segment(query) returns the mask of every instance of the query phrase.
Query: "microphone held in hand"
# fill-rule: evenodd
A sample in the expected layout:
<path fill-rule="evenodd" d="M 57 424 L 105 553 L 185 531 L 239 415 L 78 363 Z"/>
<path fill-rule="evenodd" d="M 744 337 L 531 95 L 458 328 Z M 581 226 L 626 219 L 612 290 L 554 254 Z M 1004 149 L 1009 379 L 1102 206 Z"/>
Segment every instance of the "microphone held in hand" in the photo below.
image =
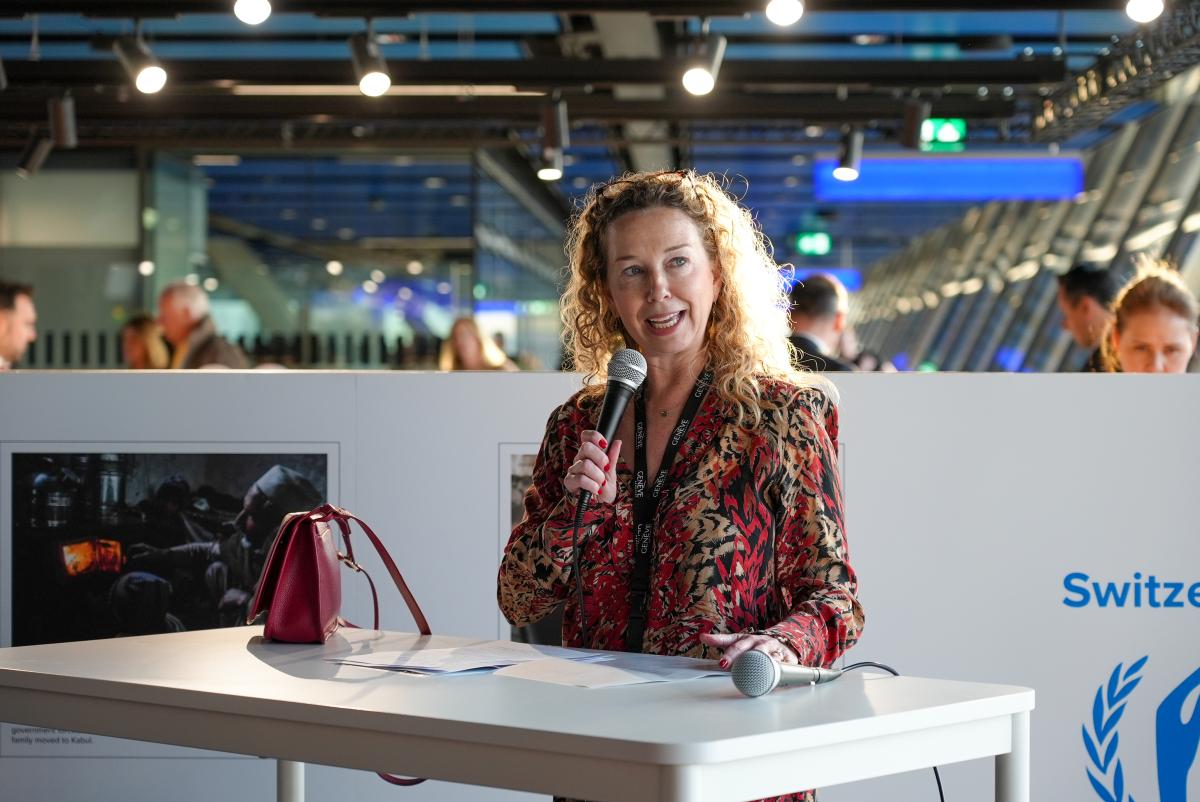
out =
<path fill-rule="evenodd" d="M 780 686 L 804 685 L 829 682 L 841 676 L 841 670 L 781 664 L 762 651 L 751 650 L 743 653 L 736 658 L 731 668 L 733 681 L 738 690 L 748 697 L 757 697 L 765 694 Z"/>
<path fill-rule="evenodd" d="M 622 349 L 613 355 L 609 364 L 607 388 L 596 429 L 605 442 L 611 441 L 629 401 L 645 380 L 647 371 L 647 365 L 644 357 L 640 352 L 630 349 Z M 588 491 L 580 490 L 578 504 L 579 508 L 586 507 L 591 495 Z"/>

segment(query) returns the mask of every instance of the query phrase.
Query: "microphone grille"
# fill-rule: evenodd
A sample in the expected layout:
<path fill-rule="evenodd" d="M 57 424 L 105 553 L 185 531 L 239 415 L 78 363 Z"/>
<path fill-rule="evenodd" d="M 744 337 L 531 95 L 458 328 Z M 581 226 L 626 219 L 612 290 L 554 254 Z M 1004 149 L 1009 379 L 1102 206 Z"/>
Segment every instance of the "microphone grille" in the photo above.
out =
<path fill-rule="evenodd" d="M 632 390 L 637 390 L 646 378 L 647 366 L 645 358 L 640 352 L 632 349 L 623 349 L 618 351 L 612 356 L 608 368 L 608 380 L 616 380 L 628 385 Z"/>
<path fill-rule="evenodd" d="M 738 656 L 730 669 L 735 687 L 745 695 L 751 697 L 758 697 L 770 691 L 777 685 L 778 679 L 777 669 L 773 659 L 762 651 L 750 650 Z"/>

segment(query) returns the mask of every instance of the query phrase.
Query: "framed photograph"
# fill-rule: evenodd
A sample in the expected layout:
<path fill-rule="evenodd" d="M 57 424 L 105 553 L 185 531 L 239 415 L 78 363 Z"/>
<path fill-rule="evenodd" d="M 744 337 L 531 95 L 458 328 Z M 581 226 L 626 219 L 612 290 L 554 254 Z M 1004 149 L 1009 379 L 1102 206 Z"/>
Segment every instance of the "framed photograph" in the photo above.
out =
<path fill-rule="evenodd" d="M 284 514 L 340 500 L 338 443 L 138 443 L 5 442 L 0 453 L 0 584 L 12 591 L 0 600 L 0 646 L 19 646 L 243 625 L 268 551 Z M 207 756 L 211 753 L 4 724 L 0 736 L 0 756 L 57 757 Z"/>

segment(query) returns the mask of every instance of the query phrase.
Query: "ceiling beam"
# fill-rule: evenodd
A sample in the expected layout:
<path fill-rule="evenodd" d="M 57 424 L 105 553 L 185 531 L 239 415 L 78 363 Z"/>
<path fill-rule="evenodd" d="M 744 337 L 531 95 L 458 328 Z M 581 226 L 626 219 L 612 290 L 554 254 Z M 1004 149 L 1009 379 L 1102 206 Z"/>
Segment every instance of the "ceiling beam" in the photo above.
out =
<path fill-rule="evenodd" d="M 199 95 L 130 96 L 128 100 L 85 93 L 75 94 L 76 114 L 81 126 L 102 121 L 138 121 L 161 126 L 184 121 L 243 120 L 280 123 L 299 120 L 424 120 L 495 120 L 507 125 L 537 125 L 542 110 L 539 98 L 425 98 L 341 96 L 335 97 L 285 96 L 273 97 L 265 104 L 262 97 Z M 753 95 L 725 92 L 702 98 L 670 98 L 660 101 L 625 101 L 599 95 L 583 95 L 570 100 L 571 118 L 575 123 L 592 122 L 609 123 L 634 119 L 684 121 L 800 121 L 818 123 L 863 122 L 874 120 L 894 120 L 903 117 L 903 100 L 881 95 L 852 95 L 840 102 L 823 96 Z M 991 96 L 984 98 L 951 95 L 933 101 L 934 116 L 991 119 L 1010 117 L 1015 111 L 1015 102 Z M 47 111 L 43 98 L 25 96 L 9 91 L 0 105 L 0 121 L 44 123 Z"/>
<path fill-rule="evenodd" d="M 923 61 L 896 60 L 726 61 L 722 67 L 718 89 L 732 85 L 822 87 L 840 84 L 891 87 L 941 87 L 947 85 L 1002 85 L 1051 84 L 1063 80 L 1068 73 L 1064 60 L 1056 58 L 1024 58 L 1009 60 L 957 60 Z M 398 84 L 437 84 L 514 85 L 520 89 L 539 90 L 572 87 L 595 87 L 666 84 L 675 87 L 686 66 L 680 59 L 601 59 L 541 58 L 534 60 L 388 60 L 393 79 Z M 178 60 L 165 63 L 170 76 L 167 90 L 175 93 L 186 87 L 223 86 L 222 81 L 243 84 L 316 85 L 354 85 L 354 73 L 348 57 L 345 61 L 281 60 Z M 85 87 L 128 84 L 128 78 L 116 61 L 9 61 L 7 65 L 10 86 Z"/>
<path fill-rule="evenodd" d="M 576 14 L 630 11 L 662 17 L 742 16 L 747 13 L 762 12 L 765 0 L 524 0 L 518 5 L 521 12 Z M 229 0 L 174 0 L 169 3 L 156 0 L 32 0 L 22 4 L 19 12 L 0 6 L 0 16 L 23 16 L 30 13 L 73 13 L 98 17 L 161 18 L 194 13 L 231 13 Z M 340 17 L 398 17 L 416 13 L 513 13 L 515 4 L 510 0 L 412 0 L 393 2 L 389 0 L 347 0 L 343 2 L 328 0 L 288 0 L 286 10 L 291 13 L 309 13 Z M 809 0 L 809 12 L 832 11 L 931 11 L 954 12 L 966 10 L 962 0 Z M 974 0 L 968 5 L 971 11 L 1010 11 L 1025 10 L 1048 11 L 1119 10 L 1124 8 L 1125 0 Z"/>

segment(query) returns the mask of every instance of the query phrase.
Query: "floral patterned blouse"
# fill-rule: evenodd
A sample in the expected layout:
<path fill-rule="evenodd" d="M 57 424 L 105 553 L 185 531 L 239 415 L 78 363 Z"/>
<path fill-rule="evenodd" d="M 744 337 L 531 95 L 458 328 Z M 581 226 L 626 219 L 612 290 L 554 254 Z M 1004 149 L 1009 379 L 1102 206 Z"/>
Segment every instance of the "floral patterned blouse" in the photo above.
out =
<path fill-rule="evenodd" d="M 643 646 L 646 653 L 717 659 L 719 650 L 700 643 L 700 633 L 760 633 L 775 636 L 795 651 L 804 665 L 829 666 L 857 641 L 864 622 L 844 534 L 841 487 L 836 461 L 837 409 L 820 390 L 764 381 L 763 422 L 753 430 L 736 426 L 734 408 L 710 389 L 672 465 L 657 509 Z M 499 570 L 498 597 L 502 612 L 513 625 L 531 624 L 564 603 L 563 644 L 623 652 L 630 609 L 629 586 L 634 564 L 631 470 L 619 464 L 615 504 L 598 503 L 585 512 L 579 536 L 584 544 L 581 565 L 589 643 L 581 643 L 570 547 L 576 499 L 563 488 L 563 479 L 579 445 L 579 432 L 595 427 L 601 399 L 576 394 L 551 415 L 524 501 L 525 516 L 512 532 Z M 800 792 L 780 800 L 813 800 L 812 792 Z"/>

